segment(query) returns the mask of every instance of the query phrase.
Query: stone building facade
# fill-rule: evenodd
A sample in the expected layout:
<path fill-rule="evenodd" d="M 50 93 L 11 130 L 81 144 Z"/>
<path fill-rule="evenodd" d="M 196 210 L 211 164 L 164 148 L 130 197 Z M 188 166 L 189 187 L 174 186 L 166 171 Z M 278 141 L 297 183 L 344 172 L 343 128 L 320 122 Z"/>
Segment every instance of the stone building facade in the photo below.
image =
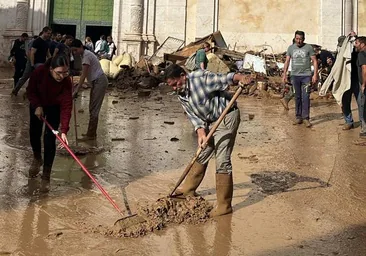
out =
<path fill-rule="evenodd" d="M 304 30 L 306 34 L 306 42 L 315 43 L 331 50 L 335 50 L 338 36 L 354 30 L 361 35 L 366 35 L 366 19 L 361 18 L 366 12 L 366 0 L 301 0 L 297 1 L 283 0 L 263 0 L 259 1 L 243 0 L 103 0 L 0 0 L 0 65 L 5 63 L 10 50 L 11 41 L 18 37 L 21 33 L 26 32 L 31 35 L 37 34 L 46 25 L 63 26 L 72 28 L 75 35 L 83 40 L 87 35 L 88 25 L 95 29 L 99 26 L 110 26 L 112 35 L 118 47 L 119 52 L 127 51 L 132 53 L 137 58 L 142 55 L 152 55 L 167 37 L 173 37 L 184 41 L 188 43 L 216 31 L 220 30 L 229 47 L 238 51 L 254 50 L 265 45 L 270 45 L 274 52 L 281 52 L 285 50 L 291 41 L 295 30 Z"/>

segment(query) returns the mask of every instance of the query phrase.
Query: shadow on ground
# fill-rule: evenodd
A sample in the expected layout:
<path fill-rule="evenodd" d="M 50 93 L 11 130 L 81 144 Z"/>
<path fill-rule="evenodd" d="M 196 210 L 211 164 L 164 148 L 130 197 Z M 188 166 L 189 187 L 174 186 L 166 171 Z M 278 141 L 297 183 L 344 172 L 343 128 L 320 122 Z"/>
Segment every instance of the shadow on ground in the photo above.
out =
<path fill-rule="evenodd" d="M 234 191 L 240 189 L 251 189 L 250 192 L 245 195 L 245 200 L 239 203 L 234 206 L 235 210 L 250 206 L 263 200 L 266 196 L 281 193 L 305 190 L 328 187 L 330 185 L 318 178 L 303 176 L 297 174 L 293 172 L 283 171 L 263 171 L 263 172 L 251 174 L 251 183 L 247 182 L 234 184 Z M 215 194 L 216 189 L 213 188 L 205 190 L 199 191 L 199 195 L 205 196 Z M 310 185 L 309 183 L 312 183 L 316 185 Z"/>

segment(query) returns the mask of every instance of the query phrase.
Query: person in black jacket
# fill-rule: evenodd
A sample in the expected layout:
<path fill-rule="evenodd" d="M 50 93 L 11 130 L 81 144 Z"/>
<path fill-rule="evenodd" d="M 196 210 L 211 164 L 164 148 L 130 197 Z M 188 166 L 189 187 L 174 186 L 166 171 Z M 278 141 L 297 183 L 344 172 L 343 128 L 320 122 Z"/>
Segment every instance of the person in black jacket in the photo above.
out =
<path fill-rule="evenodd" d="M 14 87 L 22 76 L 26 66 L 27 58 L 25 48 L 25 43 L 28 39 L 28 35 L 27 33 L 23 33 L 19 39 L 16 39 L 10 53 L 10 58 L 13 58 L 15 61 L 15 66 L 14 64 L 15 69 L 14 76 Z"/>

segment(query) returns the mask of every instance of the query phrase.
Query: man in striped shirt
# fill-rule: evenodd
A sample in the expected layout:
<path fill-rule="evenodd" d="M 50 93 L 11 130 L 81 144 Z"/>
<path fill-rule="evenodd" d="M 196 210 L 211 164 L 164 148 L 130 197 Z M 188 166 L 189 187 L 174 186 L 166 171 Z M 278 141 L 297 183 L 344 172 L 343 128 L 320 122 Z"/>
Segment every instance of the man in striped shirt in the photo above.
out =
<path fill-rule="evenodd" d="M 217 74 L 202 70 L 197 70 L 187 74 L 183 68 L 174 63 L 165 70 L 165 77 L 167 84 L 177 91 L 179 99 L 183 107 L 194 127 L 198 137 L 198 145 L 204 148 L 194 164 L 181 187 L 177 189 L 176 195 L 194 196 L 197 189 L 204 177 L 208 162 L 214 153 L 216 158 L 216 182 L 217 204 L 215 208 L 210 214 L 211 217 L 227 214 L 232 212 L 231 204 L 233 192 L 233 185 L 231 155 L 240 121 L 240 112 L 235 103 L 223 120 L 214 133 L 212 138 L 206 143 L 206 136 L 210 128 L 218 119 L 231 99 L 231 95 L 227 92 L 228 86 L 240 82 L 247 85 L 252 78 L 237 73 Z"/>

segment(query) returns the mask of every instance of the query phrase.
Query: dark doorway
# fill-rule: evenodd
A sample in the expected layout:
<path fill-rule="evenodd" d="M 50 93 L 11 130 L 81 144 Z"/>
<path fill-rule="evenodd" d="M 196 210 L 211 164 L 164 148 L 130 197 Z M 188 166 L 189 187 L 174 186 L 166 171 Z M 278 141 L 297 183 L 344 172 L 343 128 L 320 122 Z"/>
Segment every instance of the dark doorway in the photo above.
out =
<path fill-rule="evenodd" d="M 53 32 L 60 33 L 63 35 L 65 34 L 70 35 L 72 35 L 74 38 L 76 35 L 76 25 L 72 25 L 58 24 L 52 24 L 51 27 Z"/>
<path fill-rule="evenodd" d="M 95 44 L 95 42 L 99 40 L 101 35 L 105 35 L 106 37 L 110 35 L 111 35 L 112 29 L 112 27 L 110 26 L 86 26 L 86 31 L 85 36 L 91 38 L 94 44 Z"/>

